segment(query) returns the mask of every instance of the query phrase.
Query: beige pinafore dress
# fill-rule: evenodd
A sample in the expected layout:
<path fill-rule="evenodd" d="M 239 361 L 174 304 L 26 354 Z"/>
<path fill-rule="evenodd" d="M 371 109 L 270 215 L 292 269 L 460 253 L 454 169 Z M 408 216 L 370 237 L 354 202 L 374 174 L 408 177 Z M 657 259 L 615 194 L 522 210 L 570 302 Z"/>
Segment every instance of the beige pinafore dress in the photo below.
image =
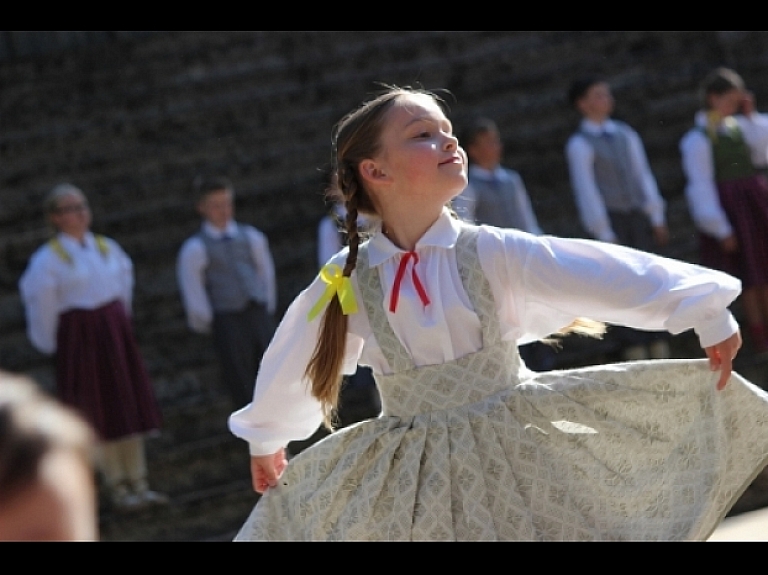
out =
<path fill-rule="evenodd" d="M 483 325 L 483 347 L 478 351 L 445 364 L 416 367 L 389 325 L 383 305 L 383 293 L 376 270 L 368 267 L 367 244 L 361 246 L 357 276 L 368 317 L 393 371 L 391 375 L 375 374 L 384 407 L 381 416 L 338 431 L 292 459 L 278 483 L 259 500 L 235 540 L 432 540 L 510 540 L 563 541 L 586 540 L 705 540 L 768 460 L 768 395 L 735 373 L 724 392 L 715 391 L 716 374 L 709 371 L 706 360 L 660 360 L 607 365 L 534 374 L 521 363 L 516 343 L 502 340 L 491 291 L 477 258 L 475 229 L 468 225 L 459 236 L 457 259 L 463 285 Z"/>

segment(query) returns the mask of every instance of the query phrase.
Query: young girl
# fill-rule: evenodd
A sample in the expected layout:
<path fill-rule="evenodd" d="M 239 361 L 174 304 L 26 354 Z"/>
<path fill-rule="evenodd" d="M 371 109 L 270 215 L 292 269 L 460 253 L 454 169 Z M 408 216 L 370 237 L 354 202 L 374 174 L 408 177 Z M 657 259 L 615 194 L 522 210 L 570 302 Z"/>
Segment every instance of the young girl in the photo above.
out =
<path fill-rule="evenodd" d="M 768 162 L 768 117 L 755 111 L 753 96 L 747 92 L 740 76 L 731 69 L 719 68 L 708 75 L 703 84 L 704 103 L 705 109 L 697 113 L 694 127 L 681 140 L 682 163 L 687 178 L 686 195 L 693 219 L 700 232 L 701 264 L 725 271 L 741 279 L 743 283 L 742 299 L 752 347 L 756 352 L 768 352 L 768 181 L 763 173 Z"/>
<path fill-rule="evenodd" d="M 98 539 L 97 502 L 93 473 L 93 453 L 95 438 L 91 429 L 79 415 L 42 392 L 27 377 L 0 371 L 0 541 L 94 541 Z"/>
<path fill-rule="evenodd" d="M 263 495 L 237 537 L 241 540 L 504 540 L 705 539 L 766 462 L 768 454 L 768 396 L 730 371 L 741 341 L 738 328 L 727 308 L 739 292 L 739 280 L 718 272 L 615 245 L 542 236 L 461 222 L 444 206 L 466 187 L 466 158 L 437 99 L 426 92 L 393 88 L 343 118 L 335 135 L 335 157 L 340 189 L 347 205 L 350 243 L 291 304 L 266 354 L 252 403 L 230 416 L 231 431 L 249 442 L 254 489 Z M 588 331 L 593 325 L 581 316 L 652 330 L 696 330 L 709 361 L 649 361 L 536 374 L 519 361 L 518 346 L 564 329 Z M 298 455 L 286 467 L 283 446 L 291 439 L 308 435 L 334 410 L 341 372 L 351 373 L 358 362 L 372 367 L 382 396 L 382 416 L 341 430 Z M 380 219 L 381 232 L 361 244 L 355 225 L 358 211 Z"/>
<path fill-rule="evenodd" d="M 51 191 L 45 201 L 45 212 L 57 234 L 34 253 L 19 285 L 26 312 L 28 334 L 31 342 L 42 353 L 55 355 L 56 384 L 59 397 L 66 404 L 76 409 L 95 429 L 100 439 L 102 471 L 113 502 L 118 508 L 123 509 L 164 502 L 164 497 L 148 488 L 143 435 L 160 428 L 161 415 L 134 335 L 130 317 L 133 285 L 133 270 L 131 260 L 115 241 L 90 232 L 91 214 L 87 201 L 80 188 L 62 183 Z"/>

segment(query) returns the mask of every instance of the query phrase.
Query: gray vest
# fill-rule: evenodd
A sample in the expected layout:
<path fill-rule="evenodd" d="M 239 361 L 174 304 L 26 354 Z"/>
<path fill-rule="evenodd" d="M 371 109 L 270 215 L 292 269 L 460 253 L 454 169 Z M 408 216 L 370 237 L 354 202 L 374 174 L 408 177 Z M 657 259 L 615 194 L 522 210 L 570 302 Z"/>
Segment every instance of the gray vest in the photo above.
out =
<path fill-rule="evenodd" d="M 265 289 L 259 277 L 245 231 L 239 225 L 235 236 L 230 239 L 214 239 L 202 231 L 197 234 L 207 250 L 208 264 L 205 270 L 205 286 L 214 312 L 230 312 L 243 310 L 251 301 L 265 303 Z"/>
<path fill-rule="evenodd" d="M 628 133 L 630 129 L 626 124 L 616 122 L 619 128 L 616 132 L 609 134 L 596 134 L 580 130 L 579 134 L 587 140 L 593 148 L 595 156 L 593 165 L 596 184 L 601 193 L 606 207 L 609 211 L 622 212 L 628 212 L 637 209 L 642 209 L 645 200 L 639 174 L 634 173 L 632 169 Z"/>
<path fill-rule="evenodd" d="M 501 181 L 482 178 L 474 178 L 470 177 L 471 186 L 476 190 L 475 211 L 475 220 L 479 223 L 505 228 L 513 228 L 527 231 L 524 216 L 519 213 L 516 197 L 517 191 L 514 181 L 509 180 Z"/>

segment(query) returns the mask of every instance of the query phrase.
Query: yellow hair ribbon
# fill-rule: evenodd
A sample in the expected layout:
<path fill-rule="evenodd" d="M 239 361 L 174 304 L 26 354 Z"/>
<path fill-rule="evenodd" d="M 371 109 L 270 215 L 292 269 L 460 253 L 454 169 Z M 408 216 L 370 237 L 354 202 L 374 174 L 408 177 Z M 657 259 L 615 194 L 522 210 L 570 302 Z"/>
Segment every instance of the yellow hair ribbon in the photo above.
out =
<path fill-rule="evenodd" d="M 357 313 L 358 309 L 354 291 L 349 277 L 344 277 L 340 267 L 335 264 L 328 264 L 320 270 L 320 277 L 327 285 L 325 291 L 310 311 L 308 315 L 308 321 L 312 321 L 320 312 L 332 299 L 336 295 L 339 299 L 342 311 L 344 315 L 348 315 Z"/>

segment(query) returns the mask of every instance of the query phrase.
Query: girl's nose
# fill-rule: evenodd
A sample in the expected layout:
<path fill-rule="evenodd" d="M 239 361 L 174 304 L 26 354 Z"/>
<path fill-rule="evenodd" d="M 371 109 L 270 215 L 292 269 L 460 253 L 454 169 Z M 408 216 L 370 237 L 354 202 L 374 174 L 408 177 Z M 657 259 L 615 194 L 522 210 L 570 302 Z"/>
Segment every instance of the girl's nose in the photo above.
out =
<path fill-rule="evenodd" d="M 452 135 L 448 136 L 447 137 L 444 146 L 445 150 L 452 150 L 458 148 L 458 140 L 456 136 Z"/>

